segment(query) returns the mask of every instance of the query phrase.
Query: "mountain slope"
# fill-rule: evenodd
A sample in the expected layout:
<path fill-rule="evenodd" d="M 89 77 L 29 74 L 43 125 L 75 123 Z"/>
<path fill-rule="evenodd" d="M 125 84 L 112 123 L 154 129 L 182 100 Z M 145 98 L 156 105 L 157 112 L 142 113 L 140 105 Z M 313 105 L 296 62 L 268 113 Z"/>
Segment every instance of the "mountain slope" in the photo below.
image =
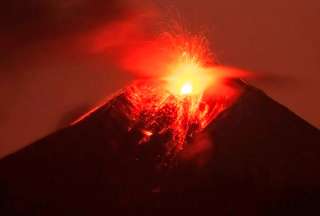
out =
<path fill-rule="evenodd" d="M 131 213 L 152 212 L 153 214 L 196 213 L 206 212 L 221 215 L 254 215 L 297 214 L 317 211 L 317 199 L 320 194 L 320 174 L 317 169 L 320 162 L 320 134 L 318 130 L 260 91 L 243 83 L 239 83 L 244 92 L 234 105 L 220 114 L 215 120 L 210 123 L 203 133 L 208 137 L 212 146 L 203 152 L 186 160 L 182 151 L 168 168 L 159 167 L 160 160 L 157 156 L 163 151 L 161 144 L 169 137 L 154 136 L 152 141 L 142 146 L 136 145 L 141 136 L 135 129 L 128 132 L 127 124 L 129 120 L 122 112 L 129 104 L 122 95 L 116 97 L 77 124 L 61 130 L 38 141 L 24 149 L 1 160 L 0 165 L 0 208 L 4 215 L 98 215 L 110 213 Z M 200 159 L 206 158 L 203 163 L 196 163 Z"/>

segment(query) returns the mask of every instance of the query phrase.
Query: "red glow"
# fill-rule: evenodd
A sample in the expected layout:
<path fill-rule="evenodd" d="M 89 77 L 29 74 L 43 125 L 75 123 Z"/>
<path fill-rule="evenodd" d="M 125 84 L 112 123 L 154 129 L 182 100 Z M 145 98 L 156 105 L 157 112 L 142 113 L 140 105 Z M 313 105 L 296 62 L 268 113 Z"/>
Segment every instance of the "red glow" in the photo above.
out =
<path fill-rule="evenodd" d="M 136 45 L 125 51 L 121 60 L 121 64 L 123 68 L 139 77 L 160 79 L 165 77 L 169 77 L 175 74 L 182 72 L 180 69 L 184 70 L 187 69 L 190 73 L 194 68 L 203 69 L 201 68 L 214 65 L 215 61 L 210 52 L 207 41 L 204 36 L 193 35 L 179 30 L 178 33 L 172 33 L 166 32 L 155 38 L 138 42 Z M 184 75 L 187 75 L 186 71 L 184 71 Z"/>
<path fill-rule="evenodd" d="M 140 76 L 145 78 L 132 84 L 132 85 L 125 89 L 125 96 L 131 106 L 127 109 L 123 110 L 130 119 L 132 124 L 128 128 L 134 128 L 141 131 L 142 137 L 138 144 L 149 143 L 153 136 L 171 137 L 162 144 L 166 147 L 166 154 L 171 156 L 184 149 L 184 144 L 190 141 L 194 136 L 208 125 L 212 120 L 232 103 L 239 93 L 235 90 L 223 84 L 226 78 L 240 75 L 229 69 L 216 66 L 213 58 L 209 51 L 207 42 L 203 37 L 186 34 L 182 34 L 174 35 L 167 33 L 157 39 L 133 50 L 126 57 L 123 62 L 125 68 Z M 197 149 L 207 149 L 197 146 Z"/>
<path fill-rule="evenodd" d="M 168 148 L 167 154 L 172 154 L 183 149 L 183 145 L 188 137 L 192 137 L 195 132 L 199 132 L 201 130 L 218 114 L 225 108 L 226 102 L 223 97 L 217 98 L 209 103 L 205 101 L 198 95 L 192 95 L 180 96 L 172 94 L 170 91 L 166 90 L 166 83 L 155 81 L 151 82 L 150 80 L 137 82 L 126 89 L 125 94 L 126 98 L 132 106 L 124 112 L 131 118 L 131 125 L 127 128 L 135 128 L 141 130 L 143 137 L 139 143 L 142 144 L 148 142 L 151 136 L 155 134 L 164 136 L 169 135 L 171 137 L 168 142 L 163 144 Z"/>
<path fill-rule="evenodd" d="M 137 144 L 142 144 L 149 143 L 153 136 L 170 136 L 163 144 L 167 150 L 166 153 L 171 156 L 184 148 L 184 144 L 197 133 L 206 127 L 211 121 L 231 104 L 239 94 L 238 90 L 232 89 L 224 84 L 224 80 L 231 77 L 241 77 L 247 75 L 241 71 L 216 65 L 215 60 L 211 54 L 207 41 L 203 36 L 193 35 L 186 33 L 171 34 L 169 33 L 164 33 L 152 40 L 138 42 L 134 45 L 128 46 L 124 50 L 121 56 L 121 65 L 125 70 L 130 72 L 139 77 L 139 81 L 137 81 L 122 91 L 130 106 L 121 111 L 129 118 L 130 122 L 128 126 L 128 131 L 133 128 L 141 132 L 142 138 Z M 129 30 L 135 29 L 135 27 L 130 26 Z M 197 146 L 198 150 L 203 148 Z M 122 41 L 121 36 L 118 40 Z"/>

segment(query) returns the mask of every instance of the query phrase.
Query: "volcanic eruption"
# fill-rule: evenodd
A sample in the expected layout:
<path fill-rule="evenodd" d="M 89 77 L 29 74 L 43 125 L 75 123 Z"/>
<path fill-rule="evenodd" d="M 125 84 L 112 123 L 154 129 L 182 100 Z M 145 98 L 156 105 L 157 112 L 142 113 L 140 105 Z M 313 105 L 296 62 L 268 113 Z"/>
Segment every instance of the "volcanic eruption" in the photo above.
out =
<path fill-rule="evenodd" d="M 317 171 L 320 151 L 319 143 L 320 139 L 319 131 L 259 90 L 238 79 L 244 74 L 218 66 L 210 54 L 205 39 L 198 36 L 165 34 L 154 43 L 130 52 L 130 56 L 123 61 L 131 67 L 147 75 L 126 87 L 114 95 L 111 99 L 87 113 L 67 127 L 38 141 L 24 149 L 1 160 L 0 169 L 1 207 L 4 213 L 12 215 L 55 215 L 59 214 L 98 215 L 116 212 L 136 213 L 146 211 L 161 215 L 175 211 L 188 214 L 193 209 L 194 213 L 211 212 L 220 215 L 248 215 L 271 214 L 280 212 L 287 213 L 316 209 L 315 201 L 319 193 L 320 176 Z M 143 53 L 151 53 L 144 48 L 155 47 L 162 52 L 154 58 Z M 146 68 L 156 72 L 145 72 Z M 153 69 L 153 65 L 161 65 Z"/>
<path fill-rule="evenodd" d="M 128 119 L 127 128 L 127 132 L 136 131 L 141 135 L 136 145 L 141 145 L 152 142 L 152 137 L 166 137 L 161 144 L 163 151 L 157 152 L 167 159 L 174 157 L 179 151 L 183 150 L 185 144 L 192 141 L 192 137 L 203 130 L 209 123 L 225 109 L 233 103 L 236 98 L 240 93 L 240 89 L 232 88 L 226 84 L 228 79 L 235 78 L 237 74 L 229 72 L 226 68 L 218 67 L 208 47 L 207 41 L 203 36 L 193 35 L 189 33 L 183 33 L 175 34 L 163 33 L 146 47 L 143 46 L 131 52 L 125 58 L 126 64 L 130 64 L 128 68 L 140 69 L 140 76 L 145 78 L 137 80 L 114 96 L 117 97 L 121 96 L 126 103 L 119 108 L 121 113 Z M 158 72 L 145 71 L 146 65 L 150 65 L 150 57 L 153 65 L 158 65 L 160 68 L 147 68 Z M 144 55 L 144 53 L 150 53 L 151 49 L 154 52 L 159 51 L 160 53 L 154 53 L 156 57 Z M 77 123 L 87 117 L 88 113 L 78 119 L 74 122 Z"/>

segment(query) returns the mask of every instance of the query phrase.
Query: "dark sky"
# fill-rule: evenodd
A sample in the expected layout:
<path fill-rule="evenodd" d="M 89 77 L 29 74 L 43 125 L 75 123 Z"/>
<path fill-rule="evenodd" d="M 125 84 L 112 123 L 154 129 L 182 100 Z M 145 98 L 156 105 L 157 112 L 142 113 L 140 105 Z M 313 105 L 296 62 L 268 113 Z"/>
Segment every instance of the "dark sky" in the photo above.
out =
<path fill-rule="evenodd" d="M 102 53 L 92 53 L 87 50 L 89 42 L 85 38 L 99 29 L 109 26 L 117 21 L 132 19 L 143 10 L 144 2 L 100 0 L 32 0 L 28 1 L 13 0 L 0 2 L 0 45 L 0 95 L 3 103 L 0 109 L 0 157 L 22 147 L 62 126 L 130 81 L 132 77 L 116 67 L 109 55 Z M 228 0 L 219 1 L 205 0 L 158 0 L 159 8 L 165 12 L 178 17 L 193 31 L 206 31 L 214 52 L 221 63 L 254 71 L 263 78 L 251 81 L 281 103 L 285 105 L 314 125 L 320 128 L 320 102 L 318 94 L 320 93 L 320 31 L 318 27 L 320 18 L 320 0 L 270 0 L 266 1 L 244 0 L 240 1 Z M 107 52 L 117 52 L 114 48 Z"/>

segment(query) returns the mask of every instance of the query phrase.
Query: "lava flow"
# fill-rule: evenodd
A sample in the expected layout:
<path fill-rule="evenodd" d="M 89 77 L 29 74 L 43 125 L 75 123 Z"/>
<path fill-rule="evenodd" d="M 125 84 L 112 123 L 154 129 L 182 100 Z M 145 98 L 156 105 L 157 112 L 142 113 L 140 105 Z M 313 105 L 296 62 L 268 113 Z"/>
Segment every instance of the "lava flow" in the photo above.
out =
<path fill-rule="evenodd" d="M 238 94 L 238 92 L 225 84 L 224 80 L 230 77 L 224 70 L 217 66 L 208 48 L 207 41 L 203 37 L 186 34 L 180 34 L 174 35 L 166 33 L 146 46 L 140 45 L 136 49 L 132 49 L 124 59 L 126 69 L 131 70 L 136 70 L 142 78 L 136 81 L 120 92 L 125 101 L 125 105 L 118 108 L 123 114 L 129 122 L 127 126 L 128 132 L 133 131 L 139 131 L 140 135 L 136 145 L 152 144 L 155 137 L 162 137 L 161 144 L 165 150 L 165 155 L 170 157 L 183 150 L 186 144 L 191 142 L 194 136 L 208 125 L 212 120 L 232 103 Z"/>
<path fill-rule="evenodd" d="M 133 129 L 141 132 L 141 138 L 138 142 L 140 145 L 152 143 L 152 137 L 167 137 L 162 142 L 166 156 L 171 156 L 184 149 L 185 144 L 191 142 L 194 135 L 203 129 L 232 102 L 237 94 L 234 90 L 224 84 L 225 77 L 221 69 L 217 70 L 210 54 L 206 41 L 201 37 L 179 35 L 174 37 L 171 35 L 167 36 L 160 41 L 166 52 L 170 57 L 170 61 L 164 61 L 161 69 L 167 70 L 159 76 L 154 76 L 150 78 L 136 81 L 124 90 L 125 99 L 129 102 L 127 107 L 123 111 L 131 122 L 128 126 L 128 131 Z M 143 50 L 139 50 L 139 54 L 143 53 Z M 163 40 L 167 43 L 163 46 Z M 143 62 L 143 59 L 137 62 Z"/>

